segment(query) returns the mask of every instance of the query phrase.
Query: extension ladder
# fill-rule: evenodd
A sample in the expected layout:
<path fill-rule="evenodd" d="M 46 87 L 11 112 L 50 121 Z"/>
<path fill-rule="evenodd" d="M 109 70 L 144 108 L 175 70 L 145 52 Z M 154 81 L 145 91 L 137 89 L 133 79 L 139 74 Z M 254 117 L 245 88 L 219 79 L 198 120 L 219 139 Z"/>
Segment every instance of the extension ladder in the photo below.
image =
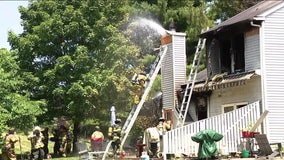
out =
<path fill-rule="evenodd" d="M 179 112 L 177 124 L 177 127 L 179 127 L 183 126 L 185 121 L 189 106 L 189 105 L 194 87 L 197 73 L 198 73 L 198 69 L 202 55 L 204 47 L 205 47 L 206 39 L 200 38 L 199 39 L 196 50 L 191 68 L 191 70 L 187 81 L 187 85 L 184 93 L 183 98 Z"/>
<path fill-rule="evenodd" d="M 135 122 L 140 111 L 143 106 L 144 103 L 156 78 L 161 67 L 161 64 L 163 59 L 166 54 L 167 50 L 167 46 L 165 45 L 166 46 L 161 46 L 159 55 L 157 57 L 154 63 L 154 68 L 153 66 L 149 74 L 150 79 L 148 83 L 146 83 L 145 89 L 141 99 L 139 103 L 136 108 L 137 109 L 132 109 L 127 119 L 122 128 L 121 147 L 122 148 L 126 140 L 129 133 L 133 126 L 134 122 Z M 110 141 L 107 146 L 104 153 L 102 160 L 104 160 L 105 159 L 111 145 L 111 141 Z"/>

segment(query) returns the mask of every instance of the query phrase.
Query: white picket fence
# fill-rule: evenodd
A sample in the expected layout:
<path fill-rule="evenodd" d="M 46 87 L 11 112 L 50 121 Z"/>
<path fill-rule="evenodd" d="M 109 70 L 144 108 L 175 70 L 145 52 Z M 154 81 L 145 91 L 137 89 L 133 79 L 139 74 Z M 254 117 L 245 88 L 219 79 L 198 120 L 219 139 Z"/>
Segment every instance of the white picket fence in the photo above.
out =
<path fill-rule="evenodd" d="M 239 109 L 220 115 L 212 117 L 183 126 L 172 130 L 165 133 L 163 137 L 163 155 L 170 154 L 183 154 L 191 156 L 197 156 L 199 144 L 191 140 L 191 136 L 192 136 L 203 130 L 210 129 L 214 130 L 224 136 L 222 140 L 217 143 L 218 149 L 224 149 L 228 152 L 234 152 L 239 151 L 242 140 L 241 129 L 248 127 L 249 123 L 255 123 L 260 116 L 260 102 L 258 101 L 253 103 Z M 260 131 L 260 127 L 256 130 Z"/>

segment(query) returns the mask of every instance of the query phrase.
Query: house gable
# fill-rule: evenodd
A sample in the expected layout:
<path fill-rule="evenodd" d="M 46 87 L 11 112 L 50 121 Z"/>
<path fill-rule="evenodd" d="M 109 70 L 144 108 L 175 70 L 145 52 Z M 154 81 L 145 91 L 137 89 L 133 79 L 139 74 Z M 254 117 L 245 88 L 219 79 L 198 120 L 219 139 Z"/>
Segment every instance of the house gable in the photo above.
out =
<path fill-rule="evenodd" d="M 263 82 L 263 107 L 269 111 L 267 118 L 266 125 L 268 136 L 271 142 L 275 142 L 284 141 L 284 138 L 282 134 L 279 134 L 284 132 L 284 126 L 282 122 L 284 121 L 284 116 L 283 118 L 284 110 L 283 106 L 284 102 L 284 93 L 283 95 L 284 85 L 283 81 L 284 77 L 284 53 L 284 35 L 283 31 L 284 19 L 284 6 L 281 7 L 283 8 L 279 8 L 265 17 L 265 20 L 262 24 L 262 28 L 261 37 L 262 35 L 261 51 Z"/>
<path fill-rule="evenodd" d="M 284 1 L 279 1 L 279 4 L 264 12 L 254 17 L 255 20 L 265 20 L 265 16 L 266 17 L 280 9 L 284 7 Z"/>

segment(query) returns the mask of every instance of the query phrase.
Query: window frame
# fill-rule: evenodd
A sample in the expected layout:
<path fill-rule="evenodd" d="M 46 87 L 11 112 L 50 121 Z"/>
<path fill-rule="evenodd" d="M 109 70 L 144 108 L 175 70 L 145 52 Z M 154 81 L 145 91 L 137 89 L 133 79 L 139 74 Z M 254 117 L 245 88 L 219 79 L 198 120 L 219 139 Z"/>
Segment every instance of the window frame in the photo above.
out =
<path fill-rule="evenodd" d="M 233 111 L 239 108 L 242 108 L 237 106 L 243 106 L 241 107 L 248 105 L 248 102 L 238 102 L 236 103 L 231 103 L 225 104 L 221 106 L 222 108 L 222 112 L 223 114 L 226 113 Z M 225 111 L 226 106 L 227 107 L 233 107 L 233 110 L 226 112 Z"/>
<path fill-rule="evenodd" d="M 166 121 L 169 120 L 172 122 L 173 122 L 173 110 L 171 109 L 164 109 L 163 113 L 164 111 L 164 117 Z"/>

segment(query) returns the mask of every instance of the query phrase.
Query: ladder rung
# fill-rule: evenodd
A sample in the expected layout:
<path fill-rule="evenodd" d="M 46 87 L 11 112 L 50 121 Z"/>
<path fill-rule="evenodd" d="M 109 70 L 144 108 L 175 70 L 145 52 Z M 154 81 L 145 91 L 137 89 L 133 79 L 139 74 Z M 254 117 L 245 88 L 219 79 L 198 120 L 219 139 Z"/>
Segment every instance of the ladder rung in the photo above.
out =
<path fill-rule="evenodd" d="M 154 65 L 156 66 L 152 68 L 151 73 L 153 74 L 151 74 L 149 83 L 145 86 L 145 91 L 144 89 L 142 97 L 141 99 L 135 110 L 131 116 L 129 120 L 130 120 L 129 123 L 124 123 L 128 125 L 123 126 L 124 129 L 125 127 L 124 133 L 121 138 L 121 147 L 123 147 L 124 143 L 125 142 L 128 135 L 139 113 L 142 107 L 153 84 L 155 79 L 156 79 L 157 75 L 158 74 L 161 67 L 161 62 L 162 64 L 163 57 L 165 57 L 165 53 L 167 52 L 167 45 L 166 47 L 165 45 L 164 50 L 161 50 L 159 56 L 157 57 L 158 59 L 158 64 Z"/>
<path fill-rule="evenodd" d="M 187 104 L 190 103 L 191 98 L 195 83 L 194 83 L 198 69 L 199 64 L 201 59 L 202 51 L 204 49 L 205 45 L 205 39 L 199 38 L 199 40 L 197 46 L 196 45 L 196 50 L 192 64 L 191 69 L 187 82 L 188 84 L 187 84 L 185 92 L 183 96 L 183 100 L 181 105 L 181 109 L 180 109 L 178 122 L 177 126 L 182 126 L 184 123 L 188 109 L 189 105 Z M 190 84 L 191 82 L 191 85 L 188 85 Z"/>

